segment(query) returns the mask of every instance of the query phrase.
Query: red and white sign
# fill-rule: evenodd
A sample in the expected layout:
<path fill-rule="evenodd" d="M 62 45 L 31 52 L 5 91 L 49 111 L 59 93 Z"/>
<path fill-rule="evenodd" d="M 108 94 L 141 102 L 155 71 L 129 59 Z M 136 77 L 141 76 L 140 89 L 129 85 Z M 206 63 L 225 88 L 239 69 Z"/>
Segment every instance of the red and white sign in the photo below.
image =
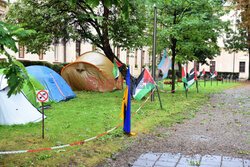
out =
<path fill-rule="evenodd" d="M 49 95 L 47 90 L 38 90 L 37 92 L 36 90 L 37 98 L 37 102 L 48 102 L 49 100 Z"/>

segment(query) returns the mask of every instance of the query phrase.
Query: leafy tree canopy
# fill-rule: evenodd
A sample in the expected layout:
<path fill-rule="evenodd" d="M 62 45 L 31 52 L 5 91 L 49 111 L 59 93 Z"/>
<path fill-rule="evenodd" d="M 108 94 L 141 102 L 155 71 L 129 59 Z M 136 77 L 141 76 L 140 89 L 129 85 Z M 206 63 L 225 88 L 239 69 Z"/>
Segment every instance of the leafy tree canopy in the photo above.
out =
<path fill-rule="evenodd" d="M 182 63 L 187 63 L 185 62 L 196 60 L 203 64 L 206 63 L 206 59 L 213 59 L 215 56 L 220 54 L 220 49 L 217 43 L 217 40 L 223 32 L 229 26 L 229 22 L 224 22 L 219 18 L 229 11 L 223 8 L 224 1 L 220 0 L 155 0 L 158 12 L 157 19 L 157 40 L 158 54 L 165 48 L 172 57 L 173 65 L 176 61 Z M 172 67 L 172 76 L 173 81 L 172 90 L 174 90 L 175 75 L 174 64 Z M 151 26 L 149 30 L 153 30 L 152 24 L 148 25 Z M 151 10 L 151 14 L 153 17 L 153 10 Z"/>
<path fill-rule="evenodd" d="M 33 53 L 39 53 L 41 49 L 48 50 L 52 42 L 57 42 L 61 39 L 69 40 L 68 39 L 87 41 L 102 49 L 107 57 L 112 61 L 115 56 L 111 49 L 111 43 L 115 46 L 126 48 L 139 48 L 143 46 L 143 31 L 145 28 L 145 15 L 143 13 L 145 6 L 137 0 L 133 1 L 123 0 L 96 0 L 92 1 L 88 0 L 46 0 L 42 1 L 38 0 L 20 0 L 10 6 L 10 10 L 7 16 L 7 21 L 14 24 L 17 24 L 26 29 L 33 29 L 37 31 L 30 39 L 30 41 L 21 41 L 27 47 L 27 51 Z"/>
<path fill-rule="evenodd" d="M 30 35 L 35 33 L 34 31 L 30 30 L 25 30 L 15 25 L 8 24 L 1 21 L 0 22 L 0 54 L 3 54 L 7 56 L 9 62 L 5 62 L 1 64 L 1 67 L 5 67 L 4 74 L 5 74 L 7 79 L 8 79 L 8 84 L 10 88 L 10 90 L 8 93 L 9 98 L 12 94 L 16 94 L 21 91 L 25 79 L 29 80 L 27 73 L 24 66 L 19 62 L 14 59 L 8 52 L 8 50 L 13 50 L 11 51 L 17 52 L 18 50 L 16 46 L 16 42 L 21 38 L 24 39 L 28 37 Z"/>

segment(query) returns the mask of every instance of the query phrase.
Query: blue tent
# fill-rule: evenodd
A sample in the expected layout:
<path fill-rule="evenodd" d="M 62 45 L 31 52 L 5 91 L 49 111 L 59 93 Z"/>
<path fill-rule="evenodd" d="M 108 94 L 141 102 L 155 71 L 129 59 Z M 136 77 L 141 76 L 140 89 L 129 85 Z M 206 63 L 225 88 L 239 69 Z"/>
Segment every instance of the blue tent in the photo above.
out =
<path fill-rule="evenodd" d="M 43 66 L 36 65 L 32 66 L 26 67 L 27 72 L 34 77 L 43 85 L 44 85 L 49 92 L 49 99 L 57 102 L 70 99 L 76 97 L 75 93 L 74 93 L 70 87 L 62 77 L 57 73 L 51 69 L 47 67 Z"/>

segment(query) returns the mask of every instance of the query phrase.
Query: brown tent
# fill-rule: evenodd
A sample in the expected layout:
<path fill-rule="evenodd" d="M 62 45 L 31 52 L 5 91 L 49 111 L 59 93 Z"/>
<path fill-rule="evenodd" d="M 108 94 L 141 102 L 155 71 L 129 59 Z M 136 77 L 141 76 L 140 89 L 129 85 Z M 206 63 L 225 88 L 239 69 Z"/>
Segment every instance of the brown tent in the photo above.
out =
<path fill-rule="evenodd" d="M 113 71 L 113 64 L 107 57 L 100 53 L 90 51 L 92 52 L 87 52 L 83 54 L 74 62 L 69 64 L 62 69 L 61 74 L 65 81 L 70 85 L 73 90 L 85 90 L 103 92 L 109 92 L 118 89 L 122 89 L 123 80 L 120 72 L 119 79 L 115 80 L 114 78 Z"/>

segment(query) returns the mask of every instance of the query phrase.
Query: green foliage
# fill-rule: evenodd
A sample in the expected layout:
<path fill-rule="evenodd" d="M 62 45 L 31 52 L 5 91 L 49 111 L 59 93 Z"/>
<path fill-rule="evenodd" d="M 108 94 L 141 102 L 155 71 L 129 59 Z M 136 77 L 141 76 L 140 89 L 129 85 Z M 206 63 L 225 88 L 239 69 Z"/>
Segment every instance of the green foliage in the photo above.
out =
<path fill-rule="evenodd" d="M 42 50 L 44 51 L 49 49 L 51 43 L 57 43 L 62 39 L 69 40 L 69 39 L 86 41 L 91 43 L 102 49 L 105 53 L 107 57 L 111 59 L 113 57 L 110 43 L 111 39 L 115 46 L 133 48 L 141 47 L 143 44 L 143 31 L 145 28 L 145 15 L 142 13 L 145 8 L 143 4 L 138 1 L 119 0 L 108 0 L 102 1 L 96 0 L 92 1 L 88 0 L 87 1 L 79 0 L 47 0 L 43 1 L 37 0 L 20 0 L 11 5 L 7 17 L 7 21 L 14 24 L 17 24 L 26 29 L 33 29 L 37 31 L 29 40 L 22 40 L 22 42 L 27 47 L 27 51 L 33 53 L 38 53 Z M 124 14 L 128 16 L 124 18 Z M 107 11 L 106 13 L 102 11 Z"/>
<path fill-rule="evenodd" d="M 212 59 L 216 55 L 220 54 L 220 50 L 217 44 L 217 39 L 222 33 L 224 29 L 228 26 L 229 22 L 224 22 L 219 18 L 229 11 L 223 10 L 223 1 L 203 0 L 161 0 L 156 2 L 158 18 L 157 23 L 157 45 L 158 49 L 157 52 L 160 53 L 165 47 L 169 54 L 169 55 L 176 56 L 176 61 L 181 63 L 185 63 L 188 61 L 198 60 L 201 63 L 206 63 L 206 59 Z M 153 15 L 153 8 L 151 11 L 151 18 Z M 151 35 L 153 27 L 149 25 L 151 30 Z"/>
<path fill-rule="evenodd" d="M 10 56 L 6 49 L 9 49 L 15 52 L 17 52 L 16 42 L 21 38 L 26 39 L 29 35 L 34 34 L 34 31 L 30 30 L 24 30 L 24 29 L 17 26 L 5 23 L 1 21 L 0 22 L 0 37 L 1 35 L 0 42 L 0 54 L 3 54 L 7 56 L 8 60 L 7 62 L 3 62 L 2 61 L 1 66 L 5 67 L 4 74 L 5 74 L 7 79 L 8 79 L 8 84 L 10 88 L 10 90 L 8 93 L 9 98 L 12 94 L 16 94 L 21 91 L 22 87 L 23 87 L 24 79 L 28 79 L 28 76 L 26 71 L 23 65 Z"/>

